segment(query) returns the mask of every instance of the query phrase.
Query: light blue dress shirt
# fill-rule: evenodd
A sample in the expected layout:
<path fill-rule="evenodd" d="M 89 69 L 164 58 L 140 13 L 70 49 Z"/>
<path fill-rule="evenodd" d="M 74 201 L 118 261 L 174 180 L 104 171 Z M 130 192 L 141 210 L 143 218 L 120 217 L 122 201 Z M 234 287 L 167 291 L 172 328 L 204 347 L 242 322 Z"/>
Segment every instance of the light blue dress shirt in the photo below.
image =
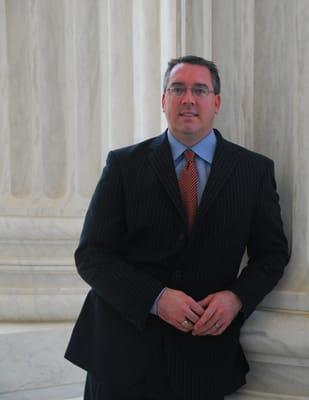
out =
<path fill-rule="evenodd" d="M 198 175 L 198 204 L 200 203 L 208 178 L 213 160 L 217 142 L 217 139 L 213 130 L 211 130 L 209 134 L 193 146 L 189 148 L 195 153 L 195 159 Z M 174 137 L 171 131 L 168 130 L 167 134 L 173 158 L 177 178 L 179 178 L 181 172 L 185 165 L 184 152 L 188 147 Z M 150 312 L 153 314 L 157 315 L 157 303 L 160 297 L 166 288 L 164 288 L 157 297 L 152 306 Z"/>
<path fill-rule="evenodd" d="M 205 137 L 196 144 L 190 148 L 195 154 L 195 161 L 197 169 L 198 175 L 198 204 L 200 203 L 207 181 L 210 171 L 214 156 L 217 140 L 217 139 L 213 130 Z M 168 138 L 174 162 L 177 178 L 179 178 L 180 174 L 183 169 L 185 165 L 185 161 L 183 153 L 188 147 L 176 139 L 170 131 L 167 132 Z"/>

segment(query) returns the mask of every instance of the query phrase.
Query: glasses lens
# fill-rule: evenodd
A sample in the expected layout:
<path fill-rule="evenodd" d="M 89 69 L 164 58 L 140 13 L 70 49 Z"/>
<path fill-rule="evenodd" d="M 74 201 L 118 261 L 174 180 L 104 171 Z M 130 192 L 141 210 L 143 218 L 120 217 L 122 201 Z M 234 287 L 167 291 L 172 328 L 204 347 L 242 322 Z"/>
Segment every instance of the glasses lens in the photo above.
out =
<path fill-rule="evenodd" d="M 210 91 L 207 85 L 201 85 L 189 87 L 188 88 L 184 86 L 179 86 L 175 85 L 167 89 L 170 93 L 170 94 L 174 96 L 179 97 L 183 96 L 186 92 L 188 90 L 186 89 L 191 90 L 192 95 L 196 97 L 205 97 L 209 95 Z"/>
<path fill-rule="evenodd" d="M 209 94 L 209 90 L 207 86 L 196 86 L 191 88 L 192 94 L 197 97 L 201 97 L 206 96 Z"/>
<path fill-rule="evenodd" d="M 174 86 L 170 88 L 171 95 L 172 94 L 176 96 L 181 96 L 185 93 L 186 89 L 185 87 L 181 86 Z"/>

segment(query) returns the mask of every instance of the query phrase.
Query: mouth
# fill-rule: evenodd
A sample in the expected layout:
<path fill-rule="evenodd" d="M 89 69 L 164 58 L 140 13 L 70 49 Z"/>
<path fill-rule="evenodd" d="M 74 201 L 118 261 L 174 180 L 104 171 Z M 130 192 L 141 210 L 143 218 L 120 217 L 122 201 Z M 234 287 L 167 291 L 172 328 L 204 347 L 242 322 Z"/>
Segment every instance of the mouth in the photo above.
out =
<path fill-rule="evenodd" d="M 197 117 L 198 115 L 198 114 L 194 112 L 190 112 L 187 111 L 179 113 L 180 116 L 188 118 Z"/>

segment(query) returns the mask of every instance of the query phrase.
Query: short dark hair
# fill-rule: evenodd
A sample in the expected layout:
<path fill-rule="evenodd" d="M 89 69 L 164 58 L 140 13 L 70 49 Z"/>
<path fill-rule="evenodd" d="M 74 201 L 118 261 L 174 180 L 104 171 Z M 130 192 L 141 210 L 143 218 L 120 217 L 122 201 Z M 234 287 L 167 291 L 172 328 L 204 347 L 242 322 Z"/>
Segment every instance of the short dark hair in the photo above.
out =
<path fill-rule="evenodd" d="M 168 66 L 164 75 L 163 84 L 163 92 L 166 92 L 167 87 L 170 76 L 172 70 L 177 64 L 184 63 L 203 66 L 208 69 L 211 75 L 212 82 L 215 95 L 220 93 L 220 79 L 217 67 L 215 63 L 207 60 L 201 57 L 190 55 L 179 57 L 179 58 L 172 59 L 168 62 Z"/>

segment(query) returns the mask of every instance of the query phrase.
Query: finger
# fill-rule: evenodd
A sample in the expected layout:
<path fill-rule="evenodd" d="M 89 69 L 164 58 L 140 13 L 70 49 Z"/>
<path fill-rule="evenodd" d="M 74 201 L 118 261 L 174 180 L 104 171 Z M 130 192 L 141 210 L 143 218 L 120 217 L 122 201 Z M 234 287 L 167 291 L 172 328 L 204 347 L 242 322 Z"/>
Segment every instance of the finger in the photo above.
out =
<path fill-rule="evenodd" d="M 213 336 L 218 336 L 220 335 L 224 332 L 226 328 L 225 327 L 221 327 L 221 328 L 216 330 L 216 331 L 211 334 Z"/>
<path fill-rule="evenodd" d="M 198 302 L 195 302 L 192 298 L 192 300 L 189 304 L 189 306 L 190 310 L 194 312 L 198 317 L 202 316 L 205 310 L 204 309 Z"/>
<path fill-rule="evenodd" d="M 214 318 L 215 311 L 216 311 L 213 307 L 209 306 L 204 312 L 200 319 L 196 322 L 195 326 L 195 330 L 198 330 L 202 328 L 206 324 L 210 321 L 212 321 L 212 325 L 213 323 L 214 325 L 215 321 L 211 319 Z M 211 325 L 211 322 L 210 323 Z"/>
<path fill-rule="evenodd" d="M 215 325 L 208 329 L 203 329 L 196 335 L 199 336 L 204 336 L 208 335 L 215 336 L 221 335 L 225 330 L 226 329 L 226 325 L 220 325 L 220 328 L 219 328 Z"/>
<path fill-rule="evenodd" d="M 211 334 L 216 334 L 221 328 L 222 326 L 223 325 L 218 322 L 220 321 L 216 321 L 210 328 L 209 331 Z"/>
<path fill-rule="evenodd" d="M 208 334 L 212 335 L 213 336 L 217 336 L 222 334 L 226 328 L 226 325 L 224 324 L 219 324 L 219 328 L 218 326 L 218 323 L 216 323 L 211 330 L 208 330 Z"/>
<path fill-rule="evenodd" d="M 204 309 L 208 307 L 212 300 L 215 294 L 210 294 L 212 295 L 209 295 L 205 298 L 199 301 L 198 304 L 202 306 Z"/>
<path fill-rule="evenodd" d="M 190 328 L 193 326 L 193 323 L 189 320 L 186 318 L 185 319 L 180 322 L 179 322 L 185 329 Z"/>
<path fill-rule="evenodd" d="M 182 331 L 183 332 L 188 332 L 192 330 L 193 329 L 193 325 L 192 322 L 186 319 L 181 322 L 178 322 L 176 327 Z"/>
<path fill-rule="evenodd" d="M 226 321 L 222 323 L 221 327 L 217 330 L 216 335 L 220 335 L 221 334 L 228 328 L 231 323 L 231 321 Z"/>
<path fill-rule="evenodd" d="M 185 318 L 189 320 L 193 323 L 192 325 L 196 323 L 200 318 L 200 316 L 195 313 L 189 308 L 187 312 L 185 314 Z"/>
<path fill-rule="evenodd" d="M 218 320 L 218 316 L 216 314 L 212 314 L 214 315 L 203 325 L 203 329 L 207 331 L 207 330 L 212 331 L 215 326 L 215 324 L 216 324 Z"/>
<path fill-rule="evenodd" d="M 205 324 L 203 328 L 207 330 L 211 330 L 212 327 L 217 323 L 218 323 L 223 326 L 224 325 L 225 327 L 229 326 L 233 319 L 227 312 L 222 312 L 219 310 L 216 311 L 216 312 L 210 320 L 206 323 Z"/>
<path fill-rule="evenodd" d="M 196 335 L 200 335 L 201 333 L 202 332 L 207 333 L 211 333 L 213 332 L 213 328 L 215 324 L 218 319 L 218 317 L 216 317 L 216 314 L 213 314 L 212 317 L 205 322 L 201 324 L 200 324 L 202 317 L 194 326 L 194 332 Z"/>

